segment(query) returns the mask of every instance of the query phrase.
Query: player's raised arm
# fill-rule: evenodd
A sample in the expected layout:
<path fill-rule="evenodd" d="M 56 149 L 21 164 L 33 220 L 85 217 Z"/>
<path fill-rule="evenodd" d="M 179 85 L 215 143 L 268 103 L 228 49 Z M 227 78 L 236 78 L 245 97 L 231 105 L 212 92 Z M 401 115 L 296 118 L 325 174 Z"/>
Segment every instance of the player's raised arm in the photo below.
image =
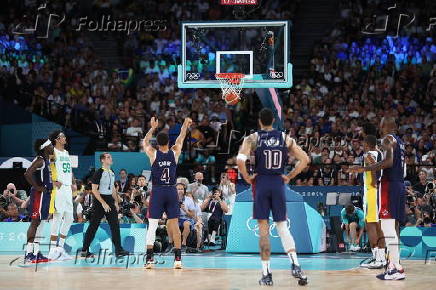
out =
<path fill-rule="evenodd" d="M 248 184 L 252 184 L 254 180 L 255 176 L 250 176 L 248 173 L 246 166 L 246 160 L 249 158 L 253 148 L 255 144 L 252 142 L 256 142 L 253 139 L 253 135 L 249 135 L 248 137 L 244 138 L 244 140 L 239 150 L 237 157 L 237 163 L 238 169 L 244 179 Z"/>
<path fill-rule="evenodd" d="M 150 161 L 154 158 L 155 154 L 155 149 L 151 146 L 150 141 L 152 137 L 155 130 L 157 129 L 158 125 L 158 119 L 154 117 L 152 117 L 150 123 L 151 127 L 147 133 L 143 140 L 143 147 L 145 152 L 148 156 L 150 159 Z"/>
<path fill-rule="evenodd" d="M 180 155 L 187 132 L 188 128 L 190 127 L 192 123 L 192 119 L 190 118 L 185 118 L 183 125 L 182 125 L 180 133 L 176 140 L 175 145 L 172 146 L 172 150 L 176 153 L 176 160 L 177 160 L 179 155 Z"/>
<path fill-rule="evenodd" d="M 290 153 L 298 160 L 296 164 L 294 169 L 286 175 L 282 176 L 286 184 L 289 183 L 290 180 L 294 178 L 299 174 L 307 167 L 310 162 L 310 160 L 307 154 L 296 142 L 293 138 L 286 138 L 286 144 Z"/>

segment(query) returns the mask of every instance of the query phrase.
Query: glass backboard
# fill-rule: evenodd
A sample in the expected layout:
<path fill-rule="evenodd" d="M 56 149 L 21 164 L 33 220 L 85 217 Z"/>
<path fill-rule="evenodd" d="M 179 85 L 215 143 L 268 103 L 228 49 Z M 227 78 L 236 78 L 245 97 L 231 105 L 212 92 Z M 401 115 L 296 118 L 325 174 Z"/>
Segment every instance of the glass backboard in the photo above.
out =
<path fill-rule="evenodd" d="M 243 88 L 292 88 L 292 66 L 289 62 L 289 21 L 221 21 L 219 22 L 182 22 L 182 64 L 178 66 L 178 87 L 183 88 L 220 88 L 219 82 L 215 77 L 215 73 L 242 73 L 246 75 Z"/>

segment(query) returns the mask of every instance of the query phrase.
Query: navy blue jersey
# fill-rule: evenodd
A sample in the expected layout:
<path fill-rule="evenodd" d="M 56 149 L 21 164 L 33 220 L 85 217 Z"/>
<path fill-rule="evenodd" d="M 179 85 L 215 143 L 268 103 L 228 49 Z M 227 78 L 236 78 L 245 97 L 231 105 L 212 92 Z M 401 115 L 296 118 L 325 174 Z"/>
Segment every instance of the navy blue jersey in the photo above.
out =
<path fill-rule="evenodd" d="M 177 166 L 175 158 L 175 154 L 173 150 L 169 150 L 169 151 L 165 153 L 157 149 L 156 154 L 156 158 L 153 164 L 152 163 L 151 174 L 152 182 L 153 186 L 158 185 L 175 185 L 177 176 L 176 172 Z"/>
<path fill-rule="evenodd" d="M 285 139 L 282 132 L 277 130 L 266 131 L 258 131 L 257 146 L 255 152 L 255 173 L 262 175 L 279 175 L 284 174 L 284 170 L 288 160 L 288 149 L 286 145 Z"/>
<path fill-rule="evenodd" d="M 381 162 L 383 159 L 383 154 L 380 150 L 376 149 L 377 153 L 376 163 Z M 377 172 L 376 170 L 376 181 L 379 182 L 381 178 L 382 171 L 378 170 Z"/>
<path fill-rule="evenodd" d="M 396 144 L 393 149 L 393 163 L 391 168 L 387 168 L 383 170 L 383 177 L 386 178 L 391 181 L 403 181 L 404 179 L 405 168 L 404 163 L 405 148 L 404 144 L 401 139 L 397 136 L 395 135 L 390 135 L 396 140 Z"/>
<path fill-rule="evenodd" d="M 33 177 L 36 183 L 40 186 L 45 186 L 48 190 L 52 190 L 53 186 L 51 177 L 50 166 L 50 161 L 45 159 L 41 156 L 36 157 L 38 158 L 42 158 L 44 162 L 42 167 L 36 169 L 35 173 L 34 171 Z"/>

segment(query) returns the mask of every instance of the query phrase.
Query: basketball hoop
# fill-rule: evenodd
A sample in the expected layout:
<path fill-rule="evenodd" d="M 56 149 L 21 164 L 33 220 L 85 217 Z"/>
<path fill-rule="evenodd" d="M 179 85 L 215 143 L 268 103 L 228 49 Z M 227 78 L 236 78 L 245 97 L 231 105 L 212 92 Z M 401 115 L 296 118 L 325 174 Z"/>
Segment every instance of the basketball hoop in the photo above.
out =
<path fill-rule="evenodd" d="M 241 73 L 218 73 L 214 76 L 219 80 L 222 91 L 222 97 L 226 102 L 226 103 L 231 105 L 235 105 L 239 102 L 240 98 L 240 94 L 244 83 L 244 79 L 245 75 Z"/>

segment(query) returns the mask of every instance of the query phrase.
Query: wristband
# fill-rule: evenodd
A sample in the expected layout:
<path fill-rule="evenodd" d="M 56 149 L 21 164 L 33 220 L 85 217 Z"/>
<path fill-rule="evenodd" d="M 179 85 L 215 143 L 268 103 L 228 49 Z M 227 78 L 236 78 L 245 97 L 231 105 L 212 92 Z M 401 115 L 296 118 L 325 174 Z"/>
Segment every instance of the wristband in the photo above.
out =
<path fill-rule="evenodd" d="M 237 160 L 240 160 L 244 162 L 248 159 L 247 155 L 240 153 L 237 155 Z"/>

